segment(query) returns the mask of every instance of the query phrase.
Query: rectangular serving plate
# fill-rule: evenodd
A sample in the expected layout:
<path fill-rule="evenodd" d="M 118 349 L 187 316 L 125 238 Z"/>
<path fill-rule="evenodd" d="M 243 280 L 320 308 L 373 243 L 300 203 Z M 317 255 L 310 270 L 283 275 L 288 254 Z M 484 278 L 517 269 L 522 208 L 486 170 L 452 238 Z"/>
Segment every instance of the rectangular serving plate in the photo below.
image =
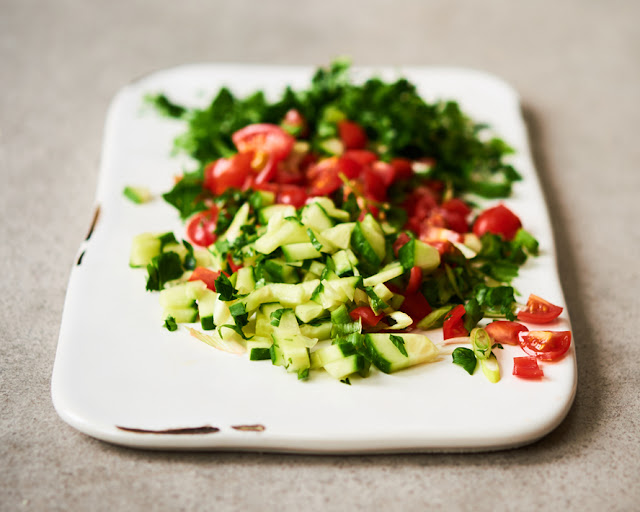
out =
<path fill-rule="evenodd" d="M 543 366 L 545 375 L 542 381 L 529 381 L 512 376 L 513 356 L 524 355 L 518 346 L 496 350 L 503 378 L 493 385 L 478 371 L 472 377 L 451 362 L 450 348 L 435 362 L 388 375 L 375 371 L 366 379 L 353 379 L 350 387 L 319 372 L 304 382 L 265 361 L 257 362 L 216 350 L 188 335 L 184 329 L 172 334 L 163 328 L 157 294 L 145 293 L 145 272 L 127 266 L 132 237 L 142 232 L 174 232 L 182 238 L 184 231 L 175 210 L 159 198 L 189 161 L 169 157 L 173 138 L 183 130 L 182 122 L 161 118 L 144 107 L 144 95 L 162 91 L 178 103 L 203 107 L 223 85 L 242 96 L 261 88 L 273 98 L 289 83 L 295 88 L 307 87 L 313 72 L 311 68 L 206 64 L 187 66 L 157 72 L 123 88 L 115 97 L 108 114 L 96 203 L 98 212 L 91 233 L 81 247 L 69 280 L 52 380 L 52 402 L 64 421 L 87 435 L 119 445 L 153 449 L 207 450 L 242 450 L 323 453 L 348 453 L 494 450 L 515 447 L 535 441 L 554 429 L 568 413 L 576 391 L 576 359 L 573 345 L 564 360 Z M 467 69 L 444 68 L 354 69 L 356 80 L 376 75 L 389 80 L 403 76 L 415 83 L 425 100 L 454 99 L 474 120 L 485 122 L 517 151 L 512 162 L 524 177 L 504 203 L 515 211 L 541 244 L 542 254 L 526 263 L 514 285 L 525 296 L 533 292 L 566 309 L 550 329 L 571 329 L 557 271 L 550 219 L 531 157 L 517 93 L 495 76 Z M 126 185 L 148 186 L 157 198 L 147 205 L 134 205 L 121 194 Z M 442 341 L 441 332 L 433 331 L 428 334 L 436 344 Z"/>

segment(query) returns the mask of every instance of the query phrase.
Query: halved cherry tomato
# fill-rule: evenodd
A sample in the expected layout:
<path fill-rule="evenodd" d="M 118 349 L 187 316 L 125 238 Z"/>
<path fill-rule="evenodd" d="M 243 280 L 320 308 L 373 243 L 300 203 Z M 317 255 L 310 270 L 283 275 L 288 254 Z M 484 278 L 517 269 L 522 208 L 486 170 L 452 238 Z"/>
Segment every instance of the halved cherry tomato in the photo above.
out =
<path fill-rule="evenodd" d="M 469 336 L 469 332 L 464 328 L 463 318 L 466 312 L 464 305 L 460 304 L 445 316 L 445 319 L 443 325 L 444 340 L 457 337 Z"/>
<path fill-rule="evenodd" d="M 518 345 L 519 343 L 519 333 L 523 331 L 528 331 L 527 327 L 517 322 L 504 320 L 500 320 L 488 324 L 485 328 L 486 332 L 493 338 L 495 342 L 503 344 Z"/>
<path fill-rule="evenodd" d="M 518 320 L 540 324 L 544 323 L 548 323 L 556 319 L 562 312 L 564 308 L 553 304 L 533 294 L 530 294 L 525 308 L 517 313 Z"/>
<path fill-rule="evenodd" d="M 361 306 L 352 310 L 349 314 L 353 321 L 358 321 L 356 320 L 361 319 L 363 325 L 367 326 L 372 327 L 376 326 L 385 315 L 382 313 L 376 315 L 370 307 L 366 306 Z"/>
<path fill-rule="evenodd" d="M 303 188 L 295 185 L 281 185 L 275 201 L 279 204 L 289 204 L 299 208 L 305 204 L 308 198 L 307 194 Z"/>
<path fill-rule="evenodd" d="M 519 340 L 521 348 L 528 354 L 544 361 L 554 361 L 559 359 L 564 356 L 570 347 L 571 339 L 571 331 L 529 331 L 519 333 Z"/>
<path fill-rule="evenodd" d="M 459 213 L 465 217 L 471 213 L 471 208 L 462 200 L 458 198 L 453 198 L 447 200 L 442 203 L 441 208 L 451 212 L 455 212 Z"/>
<path fill-rule="evenodd" d="M 413 293 L 401 293 L 405 298 L 399 310 L 410 316 L 415 324 L 421 320 L 431 312 L 432 310 L 428 302 L 424 296 L 419 290 Z"/>
<path fill-rule="evenodd" d="M 189 221 L 187 225 L 186 231 L 188 239 L 194 244 L 203 247 L 208 247 L 216 241 L 217 236 L 214 232 L 216 227 L 219 211 L 217 207 L 213 207 L 206 211 L 200 212 L 193 216 Z"/>
<path fill-rule="evenodd" d="M 220 276 L 221 272 L 212 270 L 204 267 L 196 267 L 193 272 L 189 278 L 189 281 L 195 281 L 200 280 L 206 284 L 207 288 L 215 292 L 216 291 L 215 284 L 215 280 Z"/>
<path fill-rule="evenodd" d="M 339 136 L 346 149 L 363 149 L 366 147 L 368 139 L 365 131 L 360 125 L 352 121 L 346 120 L 338 122 L 338 130 Z"/>
<path fill-rule="evenodd" d="M 538 365 L 536 357 L 514 357 L 514 362 L 513 375 L 523 378 L 532 379 L 537 379 L 544 376 L 542 369 Z"/>
<path fill-rule="evenodd" d="M 469 227 L 466 218 L 471 212 L 471 210 L 465 202 L 457 198 L 453 198 L 441 203 L 440 212 L 443 216 L 448 228 L 459 233 L 465 233 L 469 231 Z"/>
<path fill-rule="evenodd" d="M 422 271 L 420 267 L 416 266 L 411 268 L 408 284 L 406 289 L 406 293 L 411 294 L 417 292 L 419 288 L 422 281 Z"/>
<path fill-rule="evenodd" d="M 386 201 L 386 196 L 387 188 L 378 174 L 372 169 L 368 167 L 365 167 L 362 172 L 361 177 L 363 184 L 363 191 L 366 198 L 371 199 L 375 201 L 382 202 Z"/>
<path fill-rule="evenodd" d="M 496 206 L 483 211 L 474 222 L 473 229 L 474 234 L 480 237 L 487 232 L 503 236 L 504 240 L 512 240 L 522 224 L 520 219 L 504 205 L 500 204 Z"/>
<path fill-rule="evenodd" d="M 253 159 L 253 153 L 239 153 L 230 158 L 221 158 L 211 163 L 205 168 L 204 187 L 208 189 L 218 196 L 229 188 L 236 188 L 241 189 L 251 172 L 251 163 Z"/>

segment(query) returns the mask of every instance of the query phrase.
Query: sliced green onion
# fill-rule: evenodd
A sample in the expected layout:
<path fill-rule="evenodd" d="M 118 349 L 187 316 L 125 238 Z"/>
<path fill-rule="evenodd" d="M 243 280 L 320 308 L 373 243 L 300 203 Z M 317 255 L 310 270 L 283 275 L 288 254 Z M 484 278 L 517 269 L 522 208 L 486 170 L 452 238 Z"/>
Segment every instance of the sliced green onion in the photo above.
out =
<path fill-rule="evenodd" d="M 500 369 L 496 357 L 492 354 L 486 359 L 480 359 L 480 363 L 482 370 L 484 374 L 491 383 L 497 383 L 500 379 Z"/>
<path fill-rule="evenodd" d="M 492 340 L 484 328 L 474 328 L 470 334 L 472 348 L 476 356 L 480 360 L 487 360 L 491 355 Z"/>

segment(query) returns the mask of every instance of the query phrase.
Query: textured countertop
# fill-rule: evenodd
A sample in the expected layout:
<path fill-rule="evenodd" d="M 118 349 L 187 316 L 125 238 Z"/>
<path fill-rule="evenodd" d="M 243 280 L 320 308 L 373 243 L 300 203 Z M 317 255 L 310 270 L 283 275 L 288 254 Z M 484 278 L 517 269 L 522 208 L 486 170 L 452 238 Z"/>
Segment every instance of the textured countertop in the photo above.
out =
<path fill-rule="evenodd" d="M 639 226 L 640 154 L 637 133 L 640 122 L 640 4 L 632 1 L 447 2 L 375 1 L 272 2 L 126 1 L 94 2 L 1 0 L 0 9 L 0 345 L 0 510 L 377 510 L 556 510 L 637 510 L 640 499 L 639 343 L 632 321 L 640 316 Z M 51 405 L 50 382 L 67 280 L 76 253 L 92 217 L 105 114 L 110 100 L 120 87 L 150 71 L 192 62 L 225 62 L 324 65 L 337 55 L 350 55 L 357 65 L 428 65 L 472 67 L 494 73 L 511 83 L 521 95 L 536 163 L 554 223 L 562 281 L 573 325 L 579 369 L 578 395 L 566 420 L 550 436 L 521 449 L 486 454 L 339 456 L 145 452 L 111 446 L 80 434 L 60 420 Z"/>

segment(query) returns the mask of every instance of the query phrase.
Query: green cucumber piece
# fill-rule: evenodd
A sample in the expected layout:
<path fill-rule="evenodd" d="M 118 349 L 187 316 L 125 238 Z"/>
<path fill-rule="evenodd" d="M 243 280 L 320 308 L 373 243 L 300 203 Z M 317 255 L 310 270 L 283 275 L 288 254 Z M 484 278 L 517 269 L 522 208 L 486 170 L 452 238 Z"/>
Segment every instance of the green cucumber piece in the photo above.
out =
<path fill-rule="evenodd" d="M 321 252 L 317 250 L 311 242 L 302 242 L 282 246 L 282 252 L 287 262 L 294 262 L 298 261 L 318 258 L 322 256 Z"/>
<path fill-rule="evenodd" d="M 321 232 L 330 228 L 333 227 L 334 223 L 322 206 L 318 202 L 314 202 L 307 205 L 301 210 L 300 219 L 304 226 L 311 228 L 315 231 Z"/>
<path fill-rule="evenodd" d="M 380 283 L 384 283 L 402 275 L 404 273 L 404 269 L 402 264 L 398 262 L 393 262 L 386 266 L 378 273 L 364 279 L 362 284 L 366 287 L 369 286 L 374 287 Z"/>
<path fill-rule="evenodd" d="M 238 210 L 235 215 L 231 223 L 224 234 L 220 236 L 220 240 L 225 240 L 231 243 L 233 243 L 240 234 L 242 226 L 246 225 L 248 220 L 250 209 L 249 203 L 244 203 Z"/>
<path fill-rule="evenodd" d="M 365 368 L 366 363 L 365 359 L 361 354 L 355 353 L 328 363 L 324 365 L 324 369 L 334 378 L 341 381 L 354 373 L 361 373 Z"/>
<path fill-rule="evenodd" d="M 415 266 L 419 267 L 425 272 L 430 272 L 438 267 L 440 263 L 440 258 L 438 250 L 434 247 L 416 239 L 412 239 L 400 248 L 398 253 L 398 257 L 405 270 L 408 271 Z"/>
<path fill-rule="evenodd" d="M 427 336 L 420 334 L 406 334 L 406 333 L 394 335 L 378 333 L 376 334 L 366 334 L 364 341 L 371 362 L 379 369 L 385 373 L 392 373 L 401 369 L 416 365 L 422 363 L 433 361 L 438 355 L 438 350 Z M 401 351 L 393 340 L 395 338 L 401 338 L 400 344 L 404 349 L 406 355 Z"/>
<path fill-rule="evenodd" d="M 290 205 L 286 205 L 279 204 L 275 205 L 267 206 L 260 209 L 258 213 L 258 219 L 260 224 L 264 225 L 268 224 L 269 220 L 276 215 L 281 215 L 283 218 L 295 216 L 296 212 L 295 206 Z"/>

